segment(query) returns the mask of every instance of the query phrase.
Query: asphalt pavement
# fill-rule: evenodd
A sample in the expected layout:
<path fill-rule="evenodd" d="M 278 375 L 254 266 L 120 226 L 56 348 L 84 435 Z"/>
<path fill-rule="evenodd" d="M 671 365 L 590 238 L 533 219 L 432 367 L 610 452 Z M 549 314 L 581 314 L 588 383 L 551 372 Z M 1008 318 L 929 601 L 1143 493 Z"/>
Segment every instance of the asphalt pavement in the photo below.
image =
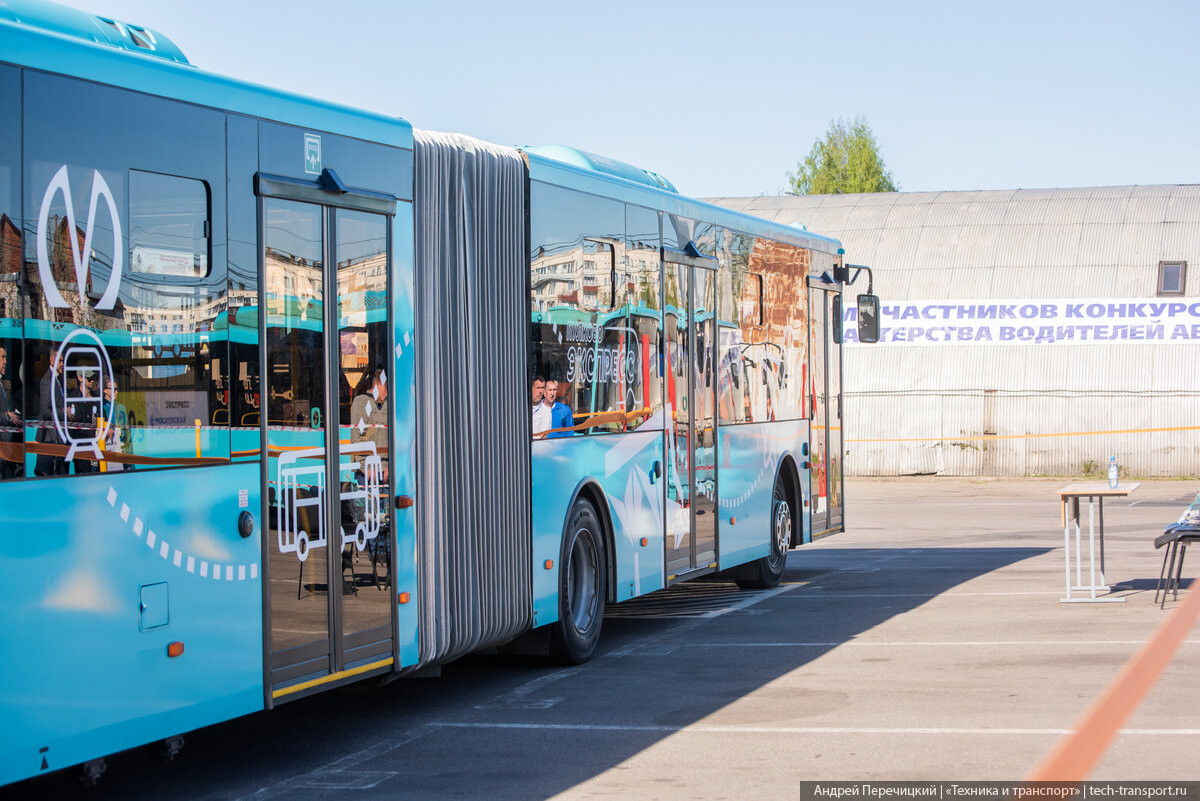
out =
<path fill-rule="evenodd" d="M 187 745 L 174 763 L 159 762 L 148 748 L 113 756 L 100 786 L 82 790 L 64 773 L 1 791 L 0 796 L 106 799 L 543 799 L 797 799 L 804 780 L 1022 780 L 1067 732 L 1171 611 L 1152 602 L 1163 555 L 1151 543 L 1195 496 L 1200 481 L 1144 481 L 1133 495 L 1105 503 L 1107 575 L 1124 603 L 1065 604 L 1063 534 L 1056 491 L 1072 479 L 994 480 L 903 478 L 847 481 L 847 531 L 790 552 L 784 585 L 770 591 L 739 591 L 734 585 L 702 580 L 608 610 L 599 656 L 586 665 L 565 669 L 522 658 L 484 653 L 445 667 L 440 678 L 415 678 L 338 690 L 187 735 Z M 1123 781 L 1200 778 L 1194 746 L 1200 733 L 1200 631 L 1192 631 L 1089 778 Z"/>

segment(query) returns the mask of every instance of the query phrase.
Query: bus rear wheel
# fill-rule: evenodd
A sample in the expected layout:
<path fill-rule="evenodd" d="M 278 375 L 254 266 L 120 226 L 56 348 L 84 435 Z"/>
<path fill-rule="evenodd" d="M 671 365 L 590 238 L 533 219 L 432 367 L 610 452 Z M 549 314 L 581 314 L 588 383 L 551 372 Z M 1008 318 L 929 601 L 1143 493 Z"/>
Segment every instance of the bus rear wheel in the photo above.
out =
<path fill-rule="evenodd" d="M 738 585 L 745 589 L 768 589 L 777 586 L 782 578 L 790 545 L 794 523 L 794 514 L 785 483 L 785 476 L 781 473 L 777 478 L 772 497 L 772 508 L 770 522 L 770 550 L 769 554 L 750 564 L 747 577 L 737 579 Z"/>
<path fill-rule="evenodd" d="M 559 619 L 551 628 L 551 657 L 562 664 L 580 664 L 588 660 L 595 652 L 600 636 L 606 592 L 606 557 L 599 519 L 592 505 L 584 499 L 577 499 L 571 509 L 560 553 L 559 592 Z"/>

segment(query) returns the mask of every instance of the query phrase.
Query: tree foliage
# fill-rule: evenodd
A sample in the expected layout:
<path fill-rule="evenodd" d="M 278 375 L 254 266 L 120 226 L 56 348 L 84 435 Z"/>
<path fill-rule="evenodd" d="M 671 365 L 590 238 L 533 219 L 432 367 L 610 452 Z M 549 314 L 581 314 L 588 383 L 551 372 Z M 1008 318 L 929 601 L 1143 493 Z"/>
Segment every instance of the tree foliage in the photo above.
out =
<path fill-rule="evenodd" d="M 849 122 L 840 118 L 832 121 L 823 139 L 818 137 L 805 160 L 797 164 L 797 171 L 787 173 L 792 193 L 800 195 L 886 192 L 897 191 L 891 172 L 887 170 L 870 127 L 864 118 L 858 117 Z"/>

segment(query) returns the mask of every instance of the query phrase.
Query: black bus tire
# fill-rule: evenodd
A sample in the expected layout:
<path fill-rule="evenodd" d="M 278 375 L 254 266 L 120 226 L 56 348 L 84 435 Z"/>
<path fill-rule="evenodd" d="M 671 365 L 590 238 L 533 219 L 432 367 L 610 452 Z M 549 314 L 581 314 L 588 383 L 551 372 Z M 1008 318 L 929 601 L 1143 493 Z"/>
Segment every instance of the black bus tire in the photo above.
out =
<path fill-rule="evenodd" d="M 795 512 L 789 499 L 784 474 L 780 473 L 776 481 L 772 497 L 770 525 L 770 553 L 748 565 L 747 577 L 737 579 L 738 585 L 745 589 L 768 589 L 777 586 L 782 578 L 786 563 L 794 521 Z"/>
<path fill-rule="evenodd" d="M 596 649 L 601 631 L 606 593 L 606 557 L 601 525 L 597 513 L 587 500 L 578 498 L 571 508 L 560 552 L 559 591 L 559 620 L 551 626 L 550 651 L 552 659 L 563 664 L 581 664 L 591 658 Z"/>

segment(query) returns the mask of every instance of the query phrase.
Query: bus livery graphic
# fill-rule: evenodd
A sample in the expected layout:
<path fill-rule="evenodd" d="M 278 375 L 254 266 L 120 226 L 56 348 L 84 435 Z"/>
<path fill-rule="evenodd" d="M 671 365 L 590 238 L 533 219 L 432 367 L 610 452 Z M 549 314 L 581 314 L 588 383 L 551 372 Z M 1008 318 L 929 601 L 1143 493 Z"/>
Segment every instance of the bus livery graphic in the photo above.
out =
<path fill-rule="evenodd" d="M 307 560 L 310 549 L 326 546 L 325 515 L 319 513 L 325 502 L 325 480 L 324 447 L 285 452 L 278 458 L 277 471 L 278 502 L 277 507 L 278 547 L 281 553 L 295 552 L 301 562 Z"/>
<path fill-rule="evenodd" d="M 277 460 L 278 503 L 277 508 L 278 546 L 280 553 L 295 553 L 300 561 L 305 561 L 311 548 L 326 547 L 325 517 L 320 511 L 327 499 L 324 456 L 326 448 L 317 447 L 283 453 Z M 339 461 L 338 471 L 344 488 L 340 494 L 342 504 L 352 506 L 351 520 L 353 527 L 348 532 L 344 522 L 340 529 L 341 547 L 354 542 L 360 551 L 379 536 L 386 511 L 382 502 L 383 467 L 374 442 L 365 441 L 341 446 L 338 453 L 350 459 Z"/>
<path fill-rule="evenodd" d="M 60 372 L 56 379 L 59 383 L 59 391 L 51 392 L 53 423 L 60 438 L 70 445 L 65 460 L 74 459 L 78 451 L 98 459 L 104 458 L 100 445 L 104 441 L 112 422 L 103 415 L 104 388 L 115 387 L 111 359 L 99 337 L 90 329 L 78 328 L 68 334 L 59 345 Z M 86 424 L 73 424 L 75 418 L 90 421 Z M 58 408 L 61 396 L 63 408 Z"/>
<path fill-rule="evenodd" d="M 110 278 L 105 291 L 95 305 L 98 310 L 112 309 L 117 299 L 121 281 L 123 257 L 121 224 L 116 202 L 108 184 L 98 170 L 93 170 L 90 204 L 82 249 L 73 235 L 67 236 L 79 293 L 82 300 L 88 282 L 98 202 L 101 198 L 106 202 L 113 226 L 113 260 Z M 37 223 L 37 251 L 39 271 L 47 300 L 52 307 L 64 308 L 69 306 L 56 285 L 51 268 L 46 239 L 50 211 L 55 195 L 61 192 L 65 205 L 65 213 L 69 232 L 76 232 L 74 206 L 67 166 L 63 164 L 52 178 L 43 195 Z"/>

